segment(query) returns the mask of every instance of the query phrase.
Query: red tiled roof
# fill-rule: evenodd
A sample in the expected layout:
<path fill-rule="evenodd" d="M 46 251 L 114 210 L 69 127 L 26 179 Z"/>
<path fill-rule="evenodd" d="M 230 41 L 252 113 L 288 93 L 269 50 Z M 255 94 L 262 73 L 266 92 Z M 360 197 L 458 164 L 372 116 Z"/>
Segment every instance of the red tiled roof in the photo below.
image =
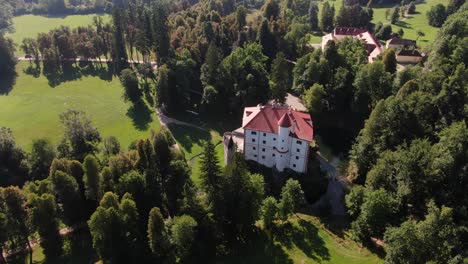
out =
<path fill-rule="evenodd" d="M 352 27 L 336 27 L 334 31 L 335 34 L 338 35 L 358 35 L 363 33 L 367 31 L 368 30 Z"/>
<path fill-rule="evenodd" d="M 278 122 L 278 125 L 281 127 L 288 128 L 286 127 L 291 127 L 290 119 L 287 113 L 285 113 Z"/>
<path fill-rule="evenodd" d="M 242 128 L 246 129 L 278 134 L 279 125 L 286 125 L 283 127 L 289 127 L 291 132 L 291 136 L 303 140 L 309 141 L 309 142 L 313 141 L 313 126 L 310 114 L 301 112 L 283 107 L 263 106 L 258 113 Z"/>

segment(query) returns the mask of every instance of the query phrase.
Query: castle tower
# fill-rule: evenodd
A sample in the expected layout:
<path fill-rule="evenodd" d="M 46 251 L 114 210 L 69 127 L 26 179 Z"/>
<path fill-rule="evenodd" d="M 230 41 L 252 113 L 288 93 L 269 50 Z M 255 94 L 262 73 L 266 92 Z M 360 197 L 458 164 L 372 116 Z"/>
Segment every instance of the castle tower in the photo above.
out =
<path fill-rule="evenodd" d="M 275 148 L 276 156 L 276 169 L 281 172 L 282 171 L 289 166 L 289 159 L 290 155 L 289 148 L 289 138 L 291 123 L 290 117 L 289 117 L 288 113 L 285 113 L 278 122 L 278 137 L 277 144 Z"/>

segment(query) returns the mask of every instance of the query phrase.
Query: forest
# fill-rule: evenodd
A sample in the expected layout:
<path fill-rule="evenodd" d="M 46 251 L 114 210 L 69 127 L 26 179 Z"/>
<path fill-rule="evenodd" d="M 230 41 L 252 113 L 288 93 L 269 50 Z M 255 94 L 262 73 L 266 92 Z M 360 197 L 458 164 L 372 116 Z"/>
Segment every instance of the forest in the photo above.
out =
<path fill-rule="evenodd" d="M 467 263 L 468 250 L 464 241 L 468 241 L 468 127 L 468 70 L 465 65 L 468 60 L 468 4 L 458 0 L 450 0 L 446 6 L 430 8 L 427 23 L 441 27 L 436 38 L 426 51 L 427 55 L 421 63 L 401 68 L 397 63 L 394 50 L 388 49 L 374 62 L 369 65 L 365 44 L 349 39 L 338 42 L 329 41 L 323 50 L 309 45 L 310 34 L 332 31 L 337 25 L 367 28 L 381 40 L 402 36 L 405 32 L 394 32 L 387 25 L 371 23 L 373 15 L 372 3 L 348 0 L 341 7 L 325 2 L 320 10 L 317 1 L 297 0 L 246 1 L 242 4 L 232 0 L 170 1 L 56 2 L 1 1 L 0 27 L 8 29 L 12 15 L 46 8 L 47 12 L 72 7 L 112 13 L 111 23 L 105 23 L 97 16 L 92 25 L 74 28 L 62 27 L 24 39 L 19 45 L 0 33 L 0 79 L 13 82 L 16 77 L 16 50 L 21 49 L 29 58 L 28 72 L 40 72 L 50 80 L 69 72 L 79 58 L 99 67 L 105 64 L 123 86 L 122 99 L 134 105 L 145 103 L 168 114 L 183 115 L 187 110 L 206 115 L 216 113 L 228 120 L 241 115 L 243 107 L 266 103 L 271 99 L 282 105 L 288 92 L 301 98 L 314 119 L 314 129 L 335 152 L 346 160 L 341 169 L 350 188 L 344 198 L 348 215 L 346 230 L 356 242 L 379 253 L 386 263 Z M 326 190 L 326 181 L 317 160 L 312 157 L 307 175 L 286 172 L 282 181 L 272 180 L 271 172 L 245 161 L 241 155 L 235 155 L 232 163 L 222 167 L 211 142 L 206 141 L 201 158 L 201 185 L 194 184 L 185 153 L 174 147 L 175 141 L 169 129 L 162 128 L 128 146 L 121 146 L 115 137 L 102 137 L 86 112 L 71 109 L 59 115 L 64 133 L 59 145 L 42 138 L 33 140 L 31 151 L 17 145 L 11 129 L 0 126 L 0 253 L 19 248 L 26 250 L 29 262 L 33 263 L 30 237 L 38 237 L 46 259 L 60 259 L 81 242 L 70 241 L 59 233 L 65 227 L 88 226 L 84 235 L 104 263 L 190 263 L 235 254 L 239 245 L 249 245 L 262 229 L 273 235 L 301 212 L 305 212 Z M 402 1 L 390 16 L 397 21 L 401 13 L 412 12 L 414 2 Z M 317 215 L 324 217 L 330 215 L 326 207 Z M 375 240 L 384 242 L 383 249 L 376 249 Z M 0 254 L 0 263 L 9 261 Z M 274 264 L 282 261 L 271 256 Z"/>

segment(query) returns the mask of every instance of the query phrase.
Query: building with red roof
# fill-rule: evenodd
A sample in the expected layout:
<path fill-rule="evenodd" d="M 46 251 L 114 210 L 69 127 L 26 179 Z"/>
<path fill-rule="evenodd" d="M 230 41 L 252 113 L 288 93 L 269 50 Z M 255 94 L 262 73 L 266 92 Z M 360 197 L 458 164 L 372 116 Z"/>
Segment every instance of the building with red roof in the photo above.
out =
<path fill-rule="evenodd" d="M 229 162 L 229 148 L 234 141 L 238 147 L 238 150 L 243 152 L 246 160 L 252 160 L 268 167 L 276 167 L 277 171 L 282 171 L 287 168 L 291 169 L 297 172 L 304 173 L 307 168 L 310 144 L 314 141 L 314 133 L 312 120 L 310 114 L 298 111 L 289 107 L 267 106 L 259 106 L 253 107 L 245 107 L 243 116 L 242 127 L 233 132 L 225 134 L 225 162 Z"/>
<path fill-rule="evenodd" d="M 350 37 L 359 40 L 363 42 L 368 55 L 368 60 L 370 64 L 376 59 L 378 55 L 382 53 L 383 51 L 382 47 L 380 43 L 368 30 L 359 28 L 349 27 L 336 27 L 331 33 L 326 35 L 322 37 L 322 50 L 324 50 L 328 41 L 339 41 L 345 38 Z"/>

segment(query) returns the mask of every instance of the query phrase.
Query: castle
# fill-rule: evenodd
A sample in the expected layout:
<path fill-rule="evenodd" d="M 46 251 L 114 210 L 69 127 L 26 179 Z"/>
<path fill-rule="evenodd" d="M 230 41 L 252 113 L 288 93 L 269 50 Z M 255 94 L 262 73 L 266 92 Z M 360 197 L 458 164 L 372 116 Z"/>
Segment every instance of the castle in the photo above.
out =
<path fill-rule="evenodd" d="M 310 114 L 301 112 L 288 107 L 266 106 L 259 105 L 254 107 L 246 107 L 243 114 L 242 127 L 232 132 L 225 133 L 224 138 L 224 144 L 225 164 L 229 163 L 234 151 L 242 152 L 246 160 L 250 160 L 255 161 L 267 167 L 274 167 L 281 172 L 285 169 L 288 168 L 300 173 L 306 172 L 307 168 L 308 159 L 310 152 L 310 145 L 313 141 L 313 125 Z"/>

